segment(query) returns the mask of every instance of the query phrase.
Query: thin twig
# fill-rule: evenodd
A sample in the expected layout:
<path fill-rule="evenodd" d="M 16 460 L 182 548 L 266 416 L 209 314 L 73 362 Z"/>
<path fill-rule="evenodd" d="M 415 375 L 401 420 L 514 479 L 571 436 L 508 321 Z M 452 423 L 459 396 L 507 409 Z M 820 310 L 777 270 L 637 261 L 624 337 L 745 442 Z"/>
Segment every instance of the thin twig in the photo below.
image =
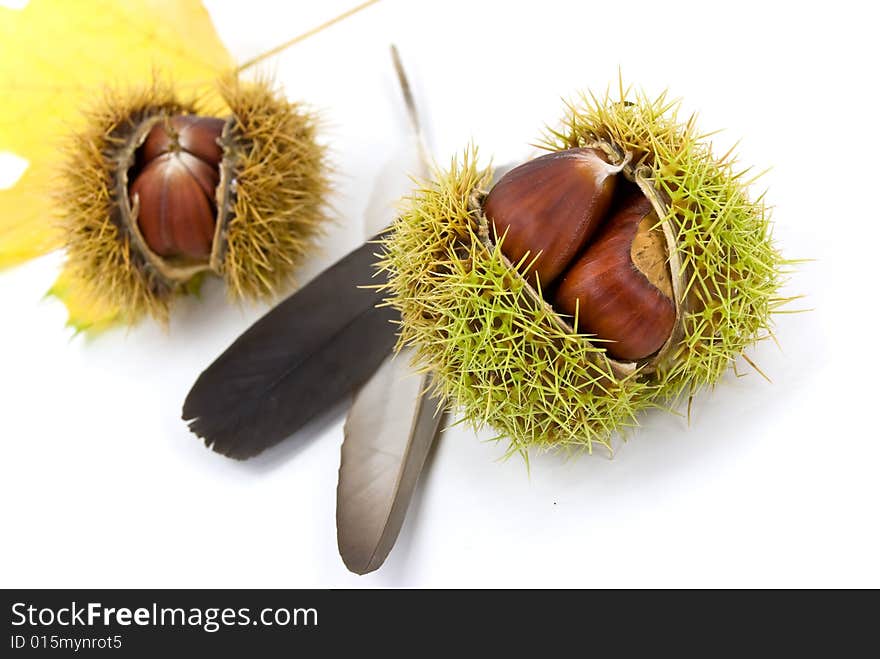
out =
<path fill-rule="evenodd" d="M 347 18 L 380 1 L 378 0 L 368 0 L 361 4 L 310 30 L 299 35 L 284 43 L 249 60 L 242 64 L 237 68 L 236 72 L 240 73 L 246 69 L 279 53 L 293 45 L 302 41 Z"/>

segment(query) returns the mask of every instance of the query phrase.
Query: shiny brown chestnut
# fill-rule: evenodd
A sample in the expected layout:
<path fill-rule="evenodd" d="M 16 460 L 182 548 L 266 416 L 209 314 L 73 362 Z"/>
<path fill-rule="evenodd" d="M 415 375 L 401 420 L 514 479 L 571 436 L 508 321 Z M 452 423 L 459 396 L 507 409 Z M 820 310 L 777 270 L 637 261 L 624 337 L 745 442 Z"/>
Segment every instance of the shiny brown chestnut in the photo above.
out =
<path fill-rule="evenodd" d="M 619 360 L 634 361 L 647 357 L 658 351 L 670 336 L 676 319 L 676 312 L 672 297 L 672 287 L 661 237 L 653 228 L 658 220 L 649 201 L 640 193 L 635 193 L 610 216 L 600 233 L 584 252 L 567 270 L 555 294 L 553 304 L 556 309 L 572 316 L 578 315 L 578 329 L 609 341 L 606 347 L 610 355 Z"/>
<path fill-rule="evenodd" d="M 219 140 L 225 123 L 222 119 L 189 115 L 181 115 L 159 120 L 152 128 L 137 153 L 134 176 L 129 188 L 132 207 L 136 209 L 138 227 L 148 247 L 160 257 L 204 261 L 210 257 L 215 232 L 217 211 L 215 192 L 220 180 L 219 168 L 223 155 Z"/>
<path fill-rule="evenodd" d="M 652 205 L 637 186 L 622 177 L 622 166 L 612 165 L 600 150 L 577 148 L 546 155 L 519 166 L 500 179 L 486 197 L 482 209 L 502 241 L 501 250 L 516 265 L 524 256 L 537 257 L 533 269 L 524 273 L 531 283 L 540 280 L 541 291 L 557 312 L 577 319 L 577 331 L 595 336 L 613 359 L 633 363 L 657 353 L 671 336 L 677 317 L 664 237 Z"/>
<path fill-rule="evenodd" d="M 485 199 L 483 211 L 494 224 L 498 238 L 504 237 L 502 251 L 515 264 L 528 255 L 529 260 L 537 257 L 534 267 L 526 274 L 533 283 L 538 279 L 543 289 L 551 285 L 594 234 L 611 203 L 619 167 L 611 165 L 597 149 L 577 148 L 545 155 L 518 166 L 501 178 Z"/>

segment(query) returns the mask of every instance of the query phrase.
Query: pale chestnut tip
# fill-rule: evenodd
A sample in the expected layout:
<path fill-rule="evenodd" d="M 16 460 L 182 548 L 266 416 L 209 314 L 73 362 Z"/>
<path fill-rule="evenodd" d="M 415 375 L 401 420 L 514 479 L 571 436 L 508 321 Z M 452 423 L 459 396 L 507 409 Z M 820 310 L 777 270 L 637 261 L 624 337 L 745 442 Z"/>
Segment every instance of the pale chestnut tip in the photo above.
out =
<path fill-rule="evenodd" d="M 216 223 L 216 191 L 220 178 L 219 168 L 223 153 L 218 141 L 225 123 L 221 119 L 188 115 L 180 115 L 157 122 L 137 152 L 133 179 L 129 187 L 129 195 L 137 214 L 138 227 L 150 249 L 160 257 L 204 261 L 210 258 Z"/>
<path fill-rule="evenodd" d="M 218 142 L 225 123 L 221 118 L 192 115 L 177 115 L 165 119 L 157 123 L 150 132 L 137 154 L 138 161 L 148 162 L 164 153 L 176 151 L 185 151 L 215 167 L 219 166 L 223 157 L 223 152 Z"/>
<path fill-rule="evenodd" d="M 646 358 L 659 351 L 670 337 L 676 318 L 664 243 L 656 227 L 658 223 L 651 204 L 638 188 L 620 175 L 621 167 L 610 164 L 599 150 L 576 148 L 539 157 L 510 171 L 489 192 L 482 207 L 487 219 L 494 224 L 504 255 L 514 263 L 535 261 L 525 274 L 531 283 L 540 282 L 541 290 L 556 311 L 577 320 L 577 331 L 595 336 L 613 359 L 631 363 Z"/>

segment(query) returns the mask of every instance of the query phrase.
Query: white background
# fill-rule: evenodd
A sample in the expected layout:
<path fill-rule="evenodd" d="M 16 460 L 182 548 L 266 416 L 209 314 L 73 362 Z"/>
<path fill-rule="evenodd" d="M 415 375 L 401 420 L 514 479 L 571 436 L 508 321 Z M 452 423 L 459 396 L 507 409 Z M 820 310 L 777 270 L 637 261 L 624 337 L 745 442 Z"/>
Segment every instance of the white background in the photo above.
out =
<path fill-rule="evenodd" d="M 335 494 L 344 405 L 278 447 L 247 463 L 231 462 L 206 450 L 179 419 L 181 404 L 196 375 L 266 308 L 229 308 L 219 286 L 208 287 L 205 301 L 180 304 L 167 333 L 151 322 L 92 341 L 70 337 L 61 304 L 41 299 L 58 271 L 57 254 L 0 274 L 0 585 L 7 587 L 648 586 L 880 586 L 878 514 L 880 454 L 877 414 L 878 106 L 876 25 L 871 3 L 671 2 L 384 2 L 289 51 L 270 66 L 290 95 L 321 108 L 336 164 L 338 224 L 301 276 L 306 280 L 360 242 L 371 190 L 414 166 L 408 129 L 387 50 L 392 40 L 401 48 L 437 160 L 442 164 L 472 141 L 499 163 L 524 156 L 544 125 L 559 119 L 563 97 L 616 83 L 618 73 L 654 94 L 667 87 L 699 115 L 702 129 L 727 128 L 715 141 L 719 153 L 741 137 L 741 163 L 773 168 L 763 180 L 775 209 L 776 238 L 787 257 L 815 259 L 801 266 L 786 291 L 807 296 L 794 306 L 813 312 L 778 317 L 779 348 L 768 342 L 749 353 L 774 382 L 769 384 L 741 364 L 745 378 L 729 377 L 695 401 L 692 423 L 664 413 L 651 414 L 612 460 L 598 455 L 567 462 L 555 455 L 533 456 L 530 476 L 520 460 L 499 461 L 505 448 L 459 427 L 447 433 L 430 461 L 396 547 L 382 569 L 364 578 L 347 573 L 336 551 Z M 352 0 L 318 2 L 216 1 L 207 2 L 221 36 L 238 58 L 248 58 L 344 10 Z"/>

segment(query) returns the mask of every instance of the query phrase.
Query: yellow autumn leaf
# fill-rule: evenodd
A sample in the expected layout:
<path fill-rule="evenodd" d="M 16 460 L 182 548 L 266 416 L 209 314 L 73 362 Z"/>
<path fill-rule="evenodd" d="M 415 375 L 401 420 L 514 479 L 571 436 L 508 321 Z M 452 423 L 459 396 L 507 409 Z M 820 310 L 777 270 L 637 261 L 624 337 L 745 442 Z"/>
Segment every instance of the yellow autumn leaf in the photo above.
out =
<path fill-rule="evenodd" d="M 101 97 L 105 88 L 148 84 L 157 73 L 171 77 L 176 85 L 195 91 L 212 84 L 218 76 L 234 67 L 232 58 L 220 40 L 200 0 L 32 0 L 23 10 L 0 8 L 0 89 L 3 99 L 0 109 L 0 152 L 10 152 L 29 161 L 29 168 L 13 187 L 0 191 L 0 269 L 57 248 L 61 241 L 54 227 L 50 188 L 62 136 L 81 127 L 80 109 L 88 102 Z"/>
<path fill-rule="evenodd" d="M 111 198 L 103 172 L 117 120 L 128 117 L 146 97 L 157 103 L 160 91 L 185 112 L 217 116 L 230 113 L 218 83 L 380 1 L 368 0 L 237 67 L 219 38 L 200 0 L 32 0 L 21 10 L 0 7 L 0 88 L 5 102 L 0 107 L 0 155 L 10 154 L 29 163 L 19 182 L 0 192 L 0 269 L 63 246 L 70 248 L 82 246 L 80 227 L 71 217 L 93 221 L 84 233 L 98 239 L 96 244 L 122 248 L 116 255 L 128 263 L 127 243 L 111 240 L 117 236 L 110 206 L 104 216 L 101 204 Z M 126 305 L 117 307 L 95 291 L 95 286 L 119 286 L 118 279 L 100 281 L 94 267 L 78 267 L 69 250 L 67 263 L 48 294 L 62 300 L 69 312 L 68 324 L 80 332 L 98 333 L 119 322 L 132 324 L 140 315 Z M 180 293 L 195 293 L 204 277 L 198 276 L 187 281 Z M 102 254 L 96 263 L 109 264 L 110 255 Z M 63 219 L 71 234 L 61 232 L 59 219 Z M 82 203 L 88 212 L 75 215 Z"/>
<path fill-rule="evenodd" d="M 85 289 L 79 285 L 73 276 L 65 269 L 61 273 L 55 283 L 49 291 L 47 295 L 57 297 L 66 305 L 68 313 L 67 326 L 73 328 L 78 333 L 98 334 L 112 326 L 120 319 L 119 310 L 102 303 L 93 296 L 84 293 Z"/>

